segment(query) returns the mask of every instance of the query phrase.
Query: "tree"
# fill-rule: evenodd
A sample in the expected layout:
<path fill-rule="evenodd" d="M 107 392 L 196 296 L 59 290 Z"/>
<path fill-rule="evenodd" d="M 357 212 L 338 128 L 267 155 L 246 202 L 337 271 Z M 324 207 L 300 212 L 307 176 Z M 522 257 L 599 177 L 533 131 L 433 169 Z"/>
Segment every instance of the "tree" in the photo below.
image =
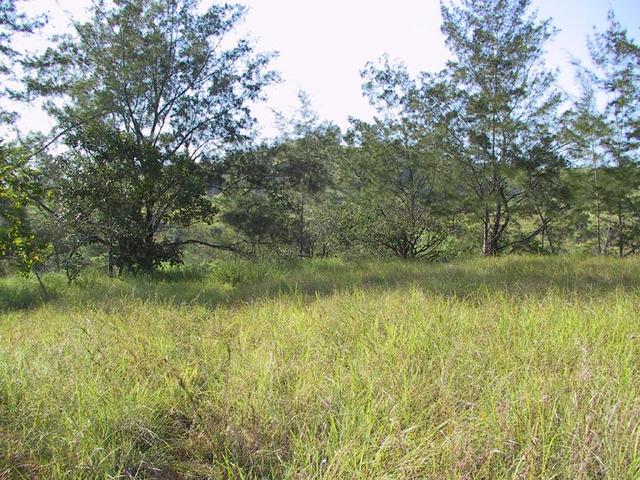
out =
<path fill-rule="evenodd" d="M 611 11 L 609 17 L 609 26 L 606 32 L 596 34 L 589 42 L 589 48 L 593 65 L 593 69 L 583 69 L 583 74 L 588 82 L 588 86 L 604 97 L 605 107 L 601 112 L 590 112 L 592 118 L 601 124 L 598 145 L 603 157 L 604 174 L 608 179 L 608 189 L 603 193 L 606 197 L 603 205 L 609 217 L 613 218 L 619 256 L 624 256 L 640 249 L 640 191 L 638 187 L 640 183 L 640 106 L 637 101 L 640 96 L 640 47 L 629 36 Z M 608 234 L 604 250 L 610 242 L 612 235 Z M 609 233 L 614 232 L 610 225 Z"/>
<path fill-rule="evenodd" d="M 0 139 L 0 259 L 12 258 L 17 259 L 22 270 L 28 272 L 41 261 L 41 247 L 36 240 L 26 217 L 26 208 L 43 194 L 36 179 L 37 173 L 27 165 L 27 153 L 25 149 L 9 144 Z M 15 34 L 31 33 L 45 22 L 42 18 L 33 19 L 18 11 L 14 0 L 0 2 L 0 78 L 4 87 L 0 90 L 0 99 L 5 98 L 10 92 L 7 86 L 16 80 L 14 70 L 22 54 L 13 47 L 12 41 Z M 0 124 L 7 124 L 16 119 L 16 113 L 0 107 Z"/>
<path fill-rule="evenodd" d="M 352 148 L 342 165 L 342 174 L 347 186 L 347 197 L 352 209 L 351 213 L 356 239 L 370 247 L 375 251 L 387 250 L 403 259 L 416 258 L 432 258 L 438 255 L 440 246 L 447 236 L 446 221 L 439 211 L 447 205 L 434 189 L 431 181 L 437 174 L 428 168 L 428 152 L 421 151 L 419 146 L 397 139 L 393 127 L 378 122 L 372 125 L 361 122 L 355 122 L 348 138 Z"/>
<path fill-rule="evenodd" d="M 91 22 L 75 24 L 75 35 L 63 35 L 56 45 L 29 63 L 34 72 L 28 82 L 30 92 L 48 97 L 48 110 L 58 121 L 57 137 L 62 137 L 68 151 L 58 157 L 60 214 L 70 225 L 82 218 L 79 230 L 83 241 L 103 243 L 119 267 L 134 271 L 149 271 L 163 261 L 179 261 L 181 247 L 196 240 L 168 239 L 165 234 L 170 229 L 210 220 L 214 210 L 207 195 L 209 187 L 205 169 L 229 148 L 247 140 L 254 122 L 249 107 L 250 103 L 262 99 L 262 89 L 277 77 L 266 69 L 272 54 L 255 54 L 247 40 L 231 41 L 228 37 L 246 10 L 238 5 L 213 5 L 200 14 L 198 0 L 120 0 L 113 4 L 98 0 L 93 4 Z"/>
<path fill-rule="evenodd" d="M 185 227 L 195 222 L 210 222 L 216 211 L 207 193 L 209 173 L 205 164 L 194 162 L 185 154 L 166 155 L 148 142 L 139 143 L 133 135 L 117 131 L 100 123 L 93 125 L 84 124 L 65 137 L 70 151 L 59 156 L 55 164 L 56 182 L 58 206 L 56 213 L 68 231 L 73 232 L 75 247 L 70 250 L 70 260 L 82 245 L 99 243 L 108 249 L 109 265 L 132 271 L 151 271 L 162 262 L 180 262 L 180 250 L 186 241 L 162 233 L 173 227 Z"/>
<path fill-rule="evenodd" d="M 294 117 L 281 127 L 281 136 L 279 140 L 284 149 L 279 168 L 279 176 L 287 178 L 289 201 L 296 206 L 298 211 L 296 223 L 297 231 L 298 254 L 300 258 L 314 256 L 316 244 L 323 236 L 320 224 L 324 223 L 321 211 L 329 205 L 322 205 L 322 200 L 327 200 L 327 191 L 334 182 L 336 160 L 341 152 L 340 142 L 341 138 L 340 128 L 329 122 L 322 122 L 313 109 L 307 93 L 299 92 L 299 107 Z"/>
<path fill-rule="evenodd" d="M 15 0 L 3 0 L 0 4 L 0 79 L 2 82 L 2 88 L 0 88 L 0 98 L 5 97 L 9 94 L 12 93 L 8 85 L 17 80 L 15 73 L 15 68 L 18 61 L 22 57 L 22 53 L 14 48 L 13 43 L 14 35 L 19 34 L 27 34 L 32 33 L 43 25 L 46 20 L 44 17 L 32 18 L 23 13 L 18 11 Z M 4 124 L 9 123 L 16 119 L 16 114 L 0 106 L 0 124 Z"/>
<path fill-rule="evenodd" d="M 542 138 L 538 144 L 528 151 L 526 156 L 515 160 L 517 176 L 513 178 L 514 183 L 525 192 L 526 198 L 520 205 L 518 211 L 524 219 L 538 225 L 532 233 L 525 233 L 525 241 L 517 241 L 512 244 L 513 249 L 526 249 L 543 253 L 559 253 L 561 245 L 566 237 L 567 230 L 562 224 L 568 213 L 573 201 L 573 194 L 564 175 L 567 170 L 567 164 L 564 158 L 553 144 L 554 140 L 550 138 Z"/>
<path fill-rule="evenodd" d="M 429 91 L 441 99 L 433 114 L 441 119 L 444 145 L 448 155 L 462 166 L 466 181 L 476 199 L 473 210 L 479 217 L 482 228 L 482 254 L 494 255 L 508 248 L 527 242 L 547 228 L 544 221 L 534 223 L 526 235 L 516 238 L 508 236 L 520 209 L 522 213 L 531 210 L 523 205 L 532 199 L 528 184 L 520 182 L 523 164 L 528 164 L 530 169 L 544 168 L 543 163 L 532 167 L 531 162 L 548 158 L 557 150 L 554 139 L 555 110 L 561 97 L 554 87 L 554 74 L 546 69 L 543 62 L 544 46 L 554 33 L 549 20 L 540 21 L 529 12 L 530 0 L 461 0 L 459 3 L 442 4 L 443 23 L 442 30 L 454 58 L 448 64 L 445 85 L 434 81 Z"/>
<path fill-rule="evenodd" d="M 299 92 L 300 105 L 292 119 L 279 115 L 280 131 L 279 136 L 271 142 L 230 155 L 222 169 L 224 178 L 223 189 L 226 195 L 225 220 L 257 244 L 281 243 L 296 247 L 299 258 L 314 256 L 317 243 L 322 242 L 325 219 L 324 209 L 328 207 L 329 191 L 334 181 L 336 159 L 341 153 L 341 133 L 338 127 L 329 122 L 322 122 L 313 110 L 310 100 L 304 92 Z M 328 246 L 320 250 L 326 252 Z"/>
<path fill-rule="evenodd" d="M 28 206 L 33 204 L 34 200 L 42 196 L 42 191 L 35 171 L 26 166 L 26 153 L 24 149 L 0 146 L 0 259 L 16 259 L 22 271 L 28 272 L 36 265 L 41 262 L 42 245 L 39 244 L 33 234 L 26 216 L 26 210 Z"/>
<path fill-rule="evenodd" d="M 363 91 L 378 112 L 372 124 L 354 120 L 348 138 L 351 149 L 341 166 L 341 175 L 345 184 L 349 201 L 354 207 L 351 216 L 357 224 L 355 231 L 359 240 L 378 251 L 387 250 L 402 258 L 435 258 L 440 252 L 439 248 L 447 237 L 452 222 L 452 215 L 448 208 L 455 198 L 446 187 L 449 172 L 437 147 L 434 143 L 433 125 L 416 114 L 414 105 L 417 87 L 402 65 L 393 64 L 384 56 L 379 64 L 369 63 L 362 73 L 364 81 Z"/>
<path fill-rule="evenodd" d="M 591 78 L 583 69 L 578 76 L 583 91 L 573 107 L 562 115 L 562 135 L 574 164 L 574 172 L 588 167 L 591 173 L 584 181 L 578 181 L 573 189 L 577 199 L 576 205 L 578 210 L 582 210 L 586 215 L 593 214 L 595 225 L 595 246 L 594 250 L 597 255 L 603 254 L 605 250 L 605 245 L 603 241 L 603 203 L 607 192 L 606 185 L 605 160 L 606 154 L 603 148 L 603 140 L 608 134 L 608 130 L 602 114 L 597 110 L 595 90 Z"/>

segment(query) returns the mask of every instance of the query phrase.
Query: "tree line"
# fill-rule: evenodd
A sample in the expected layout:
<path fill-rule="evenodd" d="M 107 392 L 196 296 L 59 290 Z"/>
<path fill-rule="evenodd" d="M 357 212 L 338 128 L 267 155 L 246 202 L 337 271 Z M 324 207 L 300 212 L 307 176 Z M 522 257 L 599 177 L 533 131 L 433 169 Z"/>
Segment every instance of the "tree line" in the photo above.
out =
<path fill-rule="evenodd" d="M 570 252 L 627 256 L 640 250 L 640 113 L 640 47 L 610 12 L 607 30 L 589 38 L 590 63 L 574 65 L 582 94 L 573 101 L 558 88 L 557 72 L 544 65 L 545 50 L 556 31 L 550 19 L 539 19 L 528 0 L 452 0 L 442 4 L 442 30 L 452 57 L 443 70 L 412 76 L 402 64 L 385 57 L 367 64 L 362 71 L 363 93 L 377 112 L 372 122 L 352 118 L 346 131 L 317 117 L 307 96 L 301 92 L 299 109 L 292 118 L 281 117 L 278 137 L 258 142 L 251 106 L 265 99 L 265 88 L 280 79 L 269 65 L 275 54 L 257 52 L 254 45 L 233 35 L 246 10 L 241 5 L 215 4 L 203 11 L 196 0 L 95 0 L 87 22 L 75 22 L 72 33 L 58 35 L 44 52 L 28 55 L 14 49 L 12 37 L 39 29 L 45 20 L 19 14 L 13 0 L 0 6 L 0 76 L 19 76 L 2 95 L 25 101 L 40 100 L 56 124 L 50 135 L 29 135 L 0 144 L 0 257 L 20 263 L 22 269 L 63 268 L 71 281 L 85 265 L 98 258 L 109 272 L 150 272 L 165 263 L 181 263 L 188 245 L 249 256 L 324 257 L 335 255 L 381 255 L 442 260 L 471 255 L 490 256 L 522 251 L 555 254 Z M 2 110 L 2 121 L 13 122 L 12 112 Z"/>

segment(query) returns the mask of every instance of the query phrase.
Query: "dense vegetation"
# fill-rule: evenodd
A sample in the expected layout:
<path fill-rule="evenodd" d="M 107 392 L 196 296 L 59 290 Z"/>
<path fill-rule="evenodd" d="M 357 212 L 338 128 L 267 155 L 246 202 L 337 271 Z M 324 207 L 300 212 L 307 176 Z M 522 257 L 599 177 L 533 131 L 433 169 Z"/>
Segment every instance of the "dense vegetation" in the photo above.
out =
<path fill-rule="evenodd" d="M 640 372 L 640 329 L 635 319 L 640 308 L 640 265 L 636 260 L 512 257 L 433 265 L 415 262 L 314 260 L 297 265 L 222 262 L 205 272 L 185 270 L 119 279 L 93 274 L 68 287 L 63 277 L 50 280 L 53 299 L 41 305 L 36 282 L 16 277 L 0 282 L 4 311 L 0 325 L 0 478 L 154 478 L 158 479 L 277 478 L 427 478 L 636 479 L 640 474 Z"/>
<path fill-rule="evenodd" d="M 371 123 L 353 118 L 347 131 L 318 118 L 304 93 L 295 118 L 281 118 L 281 135 L 259 142 L 251 105 L 264 99 L 264 89 L 279 78 L 269 67 L 273 53 L 258 53 L 250 42 L 231 35 L 245 12 L 240 5 L 214 5 L 203 11 L 196 0 L 131 0 L 115 2 L 95 1 L 89 21 L 76 23 L 72 32 L 54 38 L 46 50 L 28 54 L 13 48 L 12 36 L 35 31 L 43 22 L 19 14 L 13 1 L 2 4 L 0 74 L 12 75 L 11 98 L 43 101 L 56 126 L 48 136 L 30 136 L 2 145 L 0 254 L 4 260 L 19 260 L 22 270 L 64 270 L 71 281 L 90 263 L 110 273 L 150 272 L 165 264 L 183 263 L 186 248 L 198 245 L 214 249 L 206 261 L 224 251 L 247 256 L 313 257 L 374 255 L 447 260 L 481 254 L 487 257 L 516 251 L 630 256 L 640 249 L 639 131 L 640 47 L 610 13 L 608 29 L 589 38 L 590 63 L 575 66 L 582 94 L 571 100 L 556 84 L 556 73 L 545 66 L 543 54 L 555 32 L 551 19 L 537 19 L 528 0 L 464 0 L 442 4 L 442 30 L 452 57 L 443 71 L 412 77 L 401 64 L 384 57 L 362 69 L 363 92 L 378 113 Z"/>
<path fill-rule="evenodd" d="M 197 0 L 95 0 L 88 20 L 55 37 L 40 52 L 22 52 L 16 40 L 37 31 L 47 20 L 21 14 L 14 0 L 0 1 L 0 100 L 40 102 L 55 122 L 51 133 L 6 135 L 16 115 L 7 107 L 0 109 L 0 374 L 0 480 L 19 478 L 256 479 L 505 478 L 640 479 L 640 332 L 636 319 L 640 300 L 640 47 L 610 13 L 608 29 L 589 38 L 590 62 L 575 67 L 582 94 L 574 100 L 562 92 L 543 55 L 555 31 L 551 21 L 533 15 L 530 0 L 449 0 L 442 3 L 442 30 L 452 57 L 443 71 L 411 76 L 401 64 L 384 57 L 363 66 L 363 93 L 378 112 L 372 122 L 353 118 L 345 131 L 317 116 L 303 91 L 294 118 L 282 118 L 279 136 L 261 140 L 251 108 L 280 77 L 270 66 L 274 53 L 262 53 L 235 32 L 246 10 L 240 5 L 215 3 L 202 9 Z"/>

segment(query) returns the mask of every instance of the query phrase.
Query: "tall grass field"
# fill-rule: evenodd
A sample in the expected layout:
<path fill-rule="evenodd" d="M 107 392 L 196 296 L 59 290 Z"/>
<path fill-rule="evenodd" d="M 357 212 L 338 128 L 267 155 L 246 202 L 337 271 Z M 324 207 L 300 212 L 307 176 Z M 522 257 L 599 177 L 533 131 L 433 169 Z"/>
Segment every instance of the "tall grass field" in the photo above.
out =
<path fill-rule="evenodd" d="M 382 261 L 312 261 L 292 266 L 223 261 L 201 270 L 169 270 L 152 277 L 109 278 L 94 273 L 69 286 L 54 274 L 44 277 L 50 296 L 42 298 L 35 280 L 13 277 L 0 280 L 0 479 L 640 479 L 640 260 L 507 257 L 439 265 Z"/>

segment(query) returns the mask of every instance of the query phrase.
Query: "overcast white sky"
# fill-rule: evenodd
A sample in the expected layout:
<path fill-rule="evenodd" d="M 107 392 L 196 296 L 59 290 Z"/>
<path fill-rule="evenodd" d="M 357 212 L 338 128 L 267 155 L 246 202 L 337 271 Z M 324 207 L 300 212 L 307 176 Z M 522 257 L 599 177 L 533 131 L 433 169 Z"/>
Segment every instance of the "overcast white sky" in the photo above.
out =
<path fill-rule="evenodd" d="M 331 120 L 345 128 L 349 116 L 370 119 L 372 112 L 360 91 L 361 81 L 359 72 L 367 61 L 376 59 L 386 52 L 390 57 L 403 60 L 411 72 L 436 71 L 444 66 L 448 55 L 440 29 L 440 0 L 238 0 L 249 7 L 249 12 L 241 27 L 255 39 L 258 50 L 280 52 L 272 67 L 281 72 L 284 82 L 269 89 L 269 102 L 255 111 L 266 135 L 273 132 L 273 119 L 270 108 L 288 113 L 297 106 L 297 90 L 307 91 L 321 118 Z M 561 85 L 569 91 L 573 87 L 573 71 L 569 63 L 572 56 L 586 58 L 586 37 L 595 25 L 600 30 L 605 29 L 607 12 L 611 7 L 634 38 L 640 38 L 640 0 L 532 0 L 541 17 L 552 17 L 555 26 L 562 30 L 548 48 L 548 65 L 561 68 Z M 26 0 L 22 5 L 30 11 L 48 11 L 51 19 L 47 31 L 60 32 L 67 28 L 70 17 L 81 17 L 90 0 Z M 42 125 L 41 116 L 33 109 L 23 115 L 22 125 Z"/>

